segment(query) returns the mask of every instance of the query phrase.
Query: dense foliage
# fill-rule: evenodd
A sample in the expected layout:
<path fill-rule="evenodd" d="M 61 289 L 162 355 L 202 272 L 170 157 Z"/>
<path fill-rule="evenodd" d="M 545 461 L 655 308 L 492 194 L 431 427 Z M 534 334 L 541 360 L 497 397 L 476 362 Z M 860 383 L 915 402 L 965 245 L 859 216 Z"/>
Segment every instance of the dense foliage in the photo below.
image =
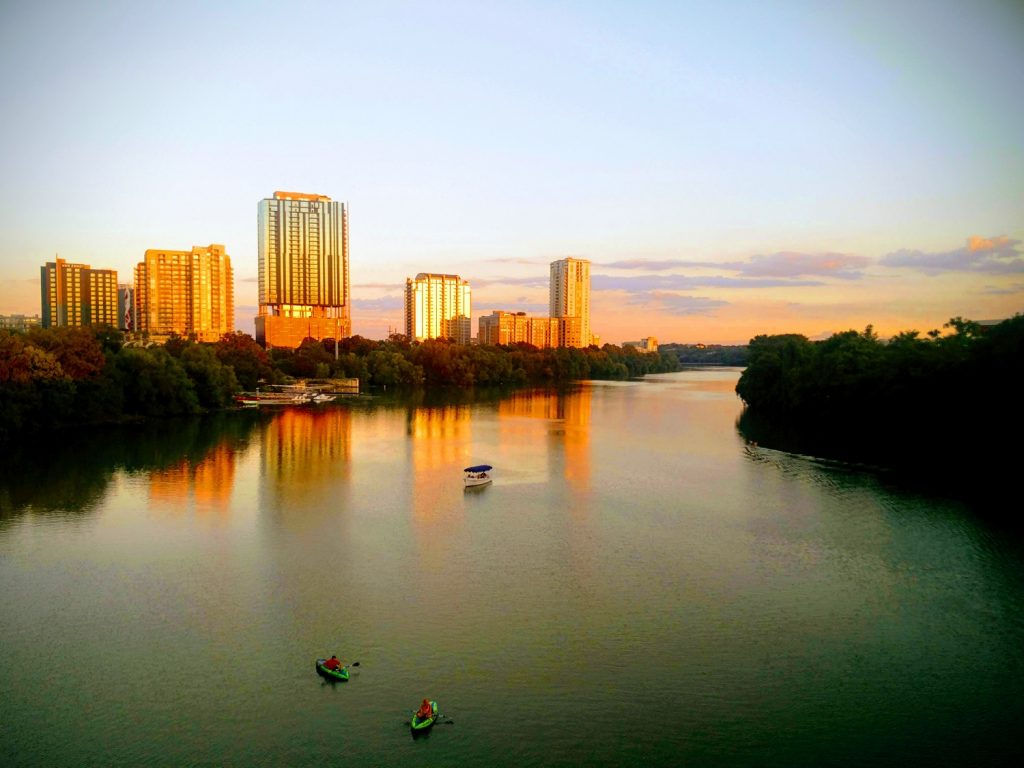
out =
<path fill-rule="evenodd" d="M 654 373 L 678 370 L 678 364 L 674 357 L 606 344 L 602 348 L 570 349 L 539 349 L 527 344 L 503 346 L 459 345 L 446 340 L 433 340 L 411 344 L 397 336 L 385 341 L 374 341 L 356 336 L 338 342 L 338 360 L 334 359 L 333 341 L 318 342 L 308 338 L 297 350 L 273 350 L 273 364 L 286 374 L 297 376 L 317 376 L 354 377 L 371 386 L 385 387 L 450 386 L 464 387 L 530 384 L 554 384 L 587 379 L 622 379 Z"/>
<path fill-rule="evenodd" d="M 659 345 L 659 352 L 675 355 L 681 364 L 688 365 L 706 365 L 743 366 L 747 364 L 747 345 L 689 344 L 668 343 Z"/>
<path fill-rule="evenodd" d="M 227 334 L 215 344 L 201 344 L 176 336 L 161 346 L 126 343 L 121 333 L 109 328 L 53 328 L 21 332 L 0 331 L 0 437 L 63 425 L 194 414 L 230 405 L 235 392 L 254 389 L 261 383 L 279 383 L 291 378 L 358 378 L 364 387 L 509 386 L 524 384 L 554 384 L 583 379 L 620 379 L 679 369 L 676 357 L 608 345 L 586 349 L 537 349 L 526 344 L 507 347 L 457 345 L 443 339 L 411 344 L 398 337 L 380 342 L 356 336 L 338 342 L 307 339 L 297 349 L 264 351 L 248 334 Z"/>
<path fill-rule="evenodd" d="M 863 332 L 849 331 L 815 343 L 800 335 L 757 336 L 749 344 L 749 363 L 735 389 L 748 407 L 739 426 L 749 438 L 789 449 L 900 466 L 947 468 L 956 471 L 1004 465 L 1010 454 L 1001 447 L 1019 437 L 1023 421 L 1019 385 L 1024 378 L 1024 316 L 1018 316 L 988 328 L 961 318 L 951 319 L 945 335 L 936 330 L 922 337 L 915 331 L 904 332 L 883 343 L 869 327 Z"/>

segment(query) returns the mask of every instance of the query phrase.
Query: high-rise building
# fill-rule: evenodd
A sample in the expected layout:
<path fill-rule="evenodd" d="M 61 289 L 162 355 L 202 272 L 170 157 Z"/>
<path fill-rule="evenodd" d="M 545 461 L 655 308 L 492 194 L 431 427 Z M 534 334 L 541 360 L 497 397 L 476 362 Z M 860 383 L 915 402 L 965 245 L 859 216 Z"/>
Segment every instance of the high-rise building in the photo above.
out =
<path fill-rule="evenodd" d="M 577 320 L 573 318 L 529 317 L 523 312 L 514 312 L 495 311 L 490 314 L 480 317 L 478 325 L 478 343 L 489 345 L 505 345 L 519 343 L 526 343 L 541 348 L 561 346 L 562 330 L 568 321 L 570 326 Z"/>
<path fill-rule="evenodd" d="M 469 344 L 471 337 L 471 290 L 468 282 L 455 275 L 420 273 L 413 279 L 407 279 L 405 293 L 405 307 L 406 335 L 409 341 L 421 341 L 434 338 L 449 338 L 460 344 Z"/>
<path fill-rule="evenodd" d="M 234 332 L 234 309 L 233 276 L 230 258 L 222 245 L 212 244 L 206 247 L 194 246 L 191 251 L 147 250 L 143 261 L 137 265 L 135 282 L 136 332 L 147 333 L 152 339 L 176 334 L 202 341 L 218 341 L 223 334 Z"/>
<path fill-rule="evenodd" d="M 41 296 L 42 312 L 41 323 L 43 328 L 54 327 L 108 324 L 117 327 L 117 274 L 115 270 L 93 269 L 88 264 L 71 264 L 57 257 L 55 262 L 48 262 L 41 269 Z"/>
<path fill-rule="evenodd" d="M 273 198 L 262 199 L 258 207 L 258 248 L 259 314 L 255 323 L 257 341 L 267 347 L 298 347 L 304 339 L 344 338 L 351 335 L 348 224 L 347 206 L 323 195 L 276 191 Z"/>
<path fill-rule="evenodd" d="M 135 300 L 135 290 L 133 284 L 118 284 L 118 325 L 119 329 L 130 333 L 135 331 L 137 327 L 137 308 Z"/>
<path fill-rule="evenodd" d="M 550 263 L 549 310 L 550 317 L 563 319 L 578 318 L 578 323 L 570 322 L 563 322 L 562 335 L 560 346 L 571 347 L 586 347 L 591 343 L 590 320 L 590 261 L 582 259 L 566 258 Z"/>

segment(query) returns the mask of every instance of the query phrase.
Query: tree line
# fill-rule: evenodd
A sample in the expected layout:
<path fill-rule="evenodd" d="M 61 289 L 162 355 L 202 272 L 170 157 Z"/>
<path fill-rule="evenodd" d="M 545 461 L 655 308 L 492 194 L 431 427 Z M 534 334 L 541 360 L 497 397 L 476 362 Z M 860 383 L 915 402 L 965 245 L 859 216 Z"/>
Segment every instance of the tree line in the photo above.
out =
<path fill-rule="evenodd" d="M 1024 316 L 1019 315 L 990 327 L 957 316 L 944 325 L 948 333 L 905 331 L 883 342 L 869 325 L 862 333 L 852 330 L 815 342 L 794 334 L 755 337 L 749 344 L 748 363 L 735 389 L 746 405 L 739 427 L 750 439 L 802 452 L 875 462 L 893 466 L 953 473 L 969 470 L 973 478 L 986 469 L 1008 468 L 1011 454 L 1004 446 L 1017 442 L 1023 425 L 1020 390 L 1024 374 Z"/>
<path fill-rule="evenodd" d="M 379 342 L 357 336 L 335 342 L 307 339 L 296 349 L 263 349 L 246 333 L 225 334 L 217 343 L 201 343 L 175 336 L 162 345 L 128 343 L 120 332 L 107 326 L 0 331 L 0 440 L 24 432 L 63 426 L 193 414 L 228 407 L 236 393 L 297 378 L 358 378 L 364 387 L 398 388 L 514 386 L 528 384 L 555 384 L 582 379 L 620 379 L 679 369 L 676 357 L 609 345 L 579 349 L 538 349 L 529 345 L 496 346 L 458 345 L 442 339 L 410 344 L 399 336 Z"/>

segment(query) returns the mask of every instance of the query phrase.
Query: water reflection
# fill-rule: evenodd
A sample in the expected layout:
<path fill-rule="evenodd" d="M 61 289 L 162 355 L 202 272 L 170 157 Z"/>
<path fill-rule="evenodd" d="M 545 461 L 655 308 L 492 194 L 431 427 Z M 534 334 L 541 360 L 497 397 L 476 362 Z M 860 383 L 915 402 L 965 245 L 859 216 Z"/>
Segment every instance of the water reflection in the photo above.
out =
<path fill-rule="evenodd" d="M 138 425 L 61 431 L 45 436 L 46 440 L 32 439 L 7 445 L 0 471 L 0 518 L 11 517 L 30 511 L 34 513 L 86 513 L 101 501 L 117 472 L 137 473 L 152 472 L 151 501 L 171 503 L 188 496 L 215 506 L 224 504 L 233 482 L 234 447 L 246 444 L 260 420 L 259 413 L 224 413 L 201 418 L 159 421 Z"/>
<path fill-rule="evenodd" d="M 517 440 L 521 432 L 520 419 L 539 419 L 550 423 L 548 430 L 547 461 L 550 475 L 563 476 L 575 492 L 583 493 L 589 489 L 590 475 L 589 425 L 591 414 L 591 403 L 592 391 L 588 386 L 573 390 L 559 391 L 536 390 L 514 393 L 499 403 L 498 410 L 500 429 L 503 437 L 508 440 Z"/>
<path fill-rule="evenodd" d="M 472 457 L 472 429 L 471 408 L 464 405 L 410 408 L 407 413 L 406 430 L 408 441 L 406 450 L 413 475 L 412 499 L 412 515 L 417 519 L 430 518 L 439 507 L 453 482 L 461 482 L 461 475 L 455 472 L 468 464 L 486 462 L 486 458 Z"/>
<path fill-rule="evenodd" d="M 235 479 L 236 452 L 230 445 L 223 443 L 197 462 L 185 458 L 172 467 L 154 470 L 150 475 L 149 498 L 151 505 L 181 511 L 190 500 L 201 510 L 211 510 L 223 515 L 228 514 Z"/>
<path fill-rule="evenodd" d="M 325 489 L 345 482 L 349 479 L 352 443 L 351 434 L 351 412 L 346 408 L 331 407 L 323 409 L 288 408 L 278 413 L 265 428 L 261 436 L 261 507 L 274 509 L 303 508 L 325 501 Z"/>

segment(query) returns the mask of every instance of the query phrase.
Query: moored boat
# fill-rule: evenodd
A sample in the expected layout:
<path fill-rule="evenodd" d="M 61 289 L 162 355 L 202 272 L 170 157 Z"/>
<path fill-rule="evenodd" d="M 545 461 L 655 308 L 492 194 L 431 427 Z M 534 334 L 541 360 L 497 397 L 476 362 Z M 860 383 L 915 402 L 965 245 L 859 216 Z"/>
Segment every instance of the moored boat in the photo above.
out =
<path fill-rule="evenodd" d="M 480 486 L 492 482 L 492 479 L 489 473 L 494 468 L 490 465 L 475 465 L 464 469 L 464 483 L 466 487 Z"/>
<path fill-rule="evenodd" d="M 316 659 L 316 670 L 319 675 L 330 681 L 349 681 L 349 671 L 347 665 L 333 669 L 326 667 L 326 659 Z"/>
<path fill-rule="evenodd" d="M 410 722 L 410 727 L 413 732 L 422 732 L 431 728 L 438 718 L 438 706 L 436 701 L 430 700 L 430 704 L 431 712 L 429 716 L 423 716 L 420 710 L 414 714 Z"/>

